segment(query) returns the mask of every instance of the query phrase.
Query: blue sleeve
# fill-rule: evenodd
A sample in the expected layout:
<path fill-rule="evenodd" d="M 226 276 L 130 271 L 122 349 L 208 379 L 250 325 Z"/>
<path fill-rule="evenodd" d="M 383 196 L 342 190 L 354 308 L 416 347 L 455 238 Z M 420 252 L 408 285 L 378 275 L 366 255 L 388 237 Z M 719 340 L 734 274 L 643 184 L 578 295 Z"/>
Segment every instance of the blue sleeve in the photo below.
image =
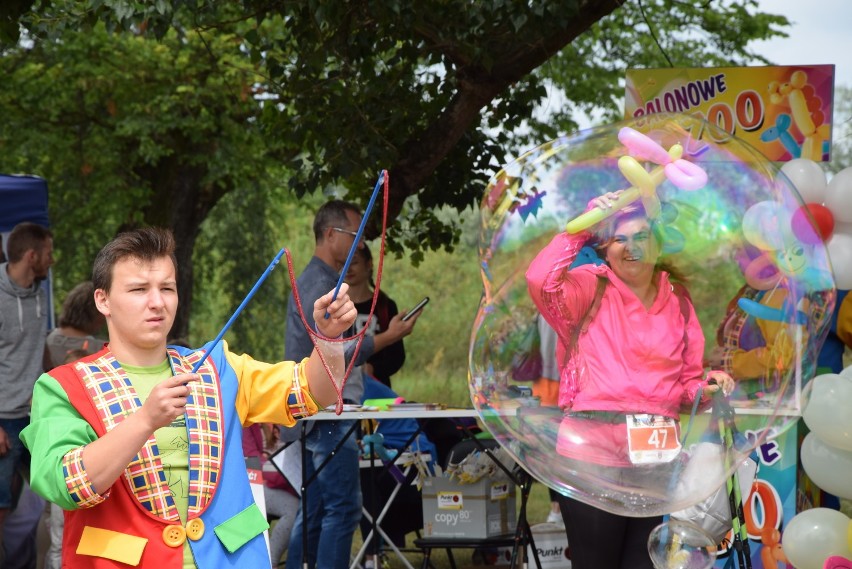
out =
<path fill-rule="evenodd" d="M 362 401 L 370 399 L 378 399 L 395 398 L 399 395 L 389 387 L 369 376 L 365 375 L 364 380 L 364 392 Z"/>

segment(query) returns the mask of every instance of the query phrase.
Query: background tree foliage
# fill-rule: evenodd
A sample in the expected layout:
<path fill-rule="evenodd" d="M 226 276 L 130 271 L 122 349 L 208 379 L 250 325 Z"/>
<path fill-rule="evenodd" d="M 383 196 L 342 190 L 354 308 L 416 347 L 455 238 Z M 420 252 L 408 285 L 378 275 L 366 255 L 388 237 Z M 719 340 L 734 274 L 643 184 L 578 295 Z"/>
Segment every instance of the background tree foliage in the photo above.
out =
<path fill-rule="evenodd" d="M 605 120 L 619 115 L 625 67 L 733 65 L 766 61 L 749 50 L 749 42 L 783 34 L 786 17 L 756 13 L 756 2 L 721 0 L 621 2 L 617 0 L 542 2 L 431 0 L 232 2 L 194 0 L 142 2 L 127 0 L 21 0 L 4 4 L 0 29 L 8 42 L 2 58 L 0 170 L 42 174 L 51 184 L 52 213 L 58 234 L 75 238 L 58 244 L 60 288 L 67 288 L 84 276 L 98 247 L 122 225 L 141 223 L 167 225 L 175 229 L 180 245 L 182 303 L 174 334 L 188 334 L 196 238 L 215 208 L 201 256 L 216 274 L 205 274 L 239 300 L 235 281 L 266 265 L 270 221 L 263 216 L 291 196 L 340 195 L 365 204 L 379 169 L 389 168 L 391 184 L 389 248 L 420 263 L 425 249 L 452 251 L 459 243 L 462 226 L 492 173 L 520 150 L 576 128 L 574 113 L 602 109 Z M 16 44 L 18 27 L 23 25 L 25 41 Z M 248 204 L 266 204 L 267 210 L 247 210 Z M 379 216 L 372 216 L 371 235 L 377 232 Z"/>
<path fill-rule="evenodd" d="M 0 166 L 4 171 L 35 173 L 49 180 L 52 218 L 58 237 L 58 288 L 66 289 L 87 276 L 95 252 L 121 227 L 144 224 L 172 227 L 178 240 L 179 284 L 182 300 L 178 335 L 184 335 L 190 309 L 193 277 L 192 252 L 201 224 L 220 198 L 236 188 L 253 189 L 268 185 L 268 151 L 275 143 L 261 135 L 256 120 L 260 109 L 250 93 L 258 74 L 246 62 L 239 37 L 222 33 L 205 39 L 195 32 L 180 34 L 171 30 L 157 42 L 135 33 L 112 34 L 99 22 L 83 33 L 68 32 L 53 40 L 32 42 L 31 46 L 7 51 L 1 59 L 4 81 L 0 91 L 0 106 L 5 110 L 0 131 Z"/>

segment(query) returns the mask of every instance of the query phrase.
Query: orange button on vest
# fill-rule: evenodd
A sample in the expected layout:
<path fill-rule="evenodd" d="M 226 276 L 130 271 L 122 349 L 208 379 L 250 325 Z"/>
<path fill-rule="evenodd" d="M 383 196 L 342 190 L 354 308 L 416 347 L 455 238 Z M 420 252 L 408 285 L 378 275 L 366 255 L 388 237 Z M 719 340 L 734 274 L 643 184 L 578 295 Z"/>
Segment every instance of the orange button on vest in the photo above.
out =
<path fill-rule="evenodd" d="M 181 525 L 168 525 L 163 530 L 162 536 L 165 544 L 171 547 L 178 547 L 184 544 L 186 537 L 186 531 Z"/>
<path fill-rule="evenodd" d="M 189 539 L 193 541 L 197 541 L 203 537 L 205 529 L 204 522 L 200 518 L 196 518 L 189 521 L 186 525 L 186 534 Z"/>

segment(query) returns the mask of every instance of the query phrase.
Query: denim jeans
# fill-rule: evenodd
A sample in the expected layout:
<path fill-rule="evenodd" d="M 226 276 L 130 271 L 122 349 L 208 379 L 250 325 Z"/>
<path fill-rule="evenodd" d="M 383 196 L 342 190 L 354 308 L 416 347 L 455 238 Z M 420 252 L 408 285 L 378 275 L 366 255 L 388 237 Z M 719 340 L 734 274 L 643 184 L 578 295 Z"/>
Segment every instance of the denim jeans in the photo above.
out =
<path fill-rule="evenodd" d="M 5 431 L 10 447 L 9 451 L 0 458 L 0 509 L 11 509 L 14 505 L 15 500 L 13 494 L 13 481 L 16 474 L 21 468 L 25 456 L 25 449 L 19 437 L 20 433 L 29 423 L 29 417 L 13 419 L 0 419 L 0 427 Z"/>
<path fill-rule="evenodd" d="M 320 470 L 318 476 L 306 489 L 308 547 L 307 552 L 303 552 L 303 535 L 305 524 L 300 507 L 291 535 L 286 564 L 286 569 L 302 569 L 304 560 L 309 567 L 325 569 L 347 569 L 349 565 L 353 536 L 361 518 L 361 497 L 359 467 L 359 451 L 354 433 L 348 437 L 329 463 Z M 354 421 L 318 421 L 306 437 L 306 475 L 305 482 L 311 479 L 319 467 L 355 422 Z"/>

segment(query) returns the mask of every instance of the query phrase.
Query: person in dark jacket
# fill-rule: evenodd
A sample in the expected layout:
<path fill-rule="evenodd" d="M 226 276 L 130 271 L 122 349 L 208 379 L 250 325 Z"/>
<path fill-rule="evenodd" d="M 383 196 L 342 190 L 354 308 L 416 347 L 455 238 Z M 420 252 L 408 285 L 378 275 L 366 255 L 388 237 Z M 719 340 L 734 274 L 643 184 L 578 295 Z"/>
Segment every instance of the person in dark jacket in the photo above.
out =
<path fill-rule="evenodd" d="M 349 292 L 358 312 L 356 320 L 356 333 L 367 327 L 367 335 L 372 336 L 374 340 L 373 352 L 364 366 L 364 372 L 390 388 L 391 376 L 401 368 L 405 361 L 405 350 L 403 338 L 412 332 L 419 314 L 412 315 L 410 319 L 403 321 L 395 301 L 379 289 L 372 318 L 369 317 L 376 286 L 373 279 L 373 263 L 371 251 L 365 246 L 356 250 L 344 280 L 351 286 Z"/>

